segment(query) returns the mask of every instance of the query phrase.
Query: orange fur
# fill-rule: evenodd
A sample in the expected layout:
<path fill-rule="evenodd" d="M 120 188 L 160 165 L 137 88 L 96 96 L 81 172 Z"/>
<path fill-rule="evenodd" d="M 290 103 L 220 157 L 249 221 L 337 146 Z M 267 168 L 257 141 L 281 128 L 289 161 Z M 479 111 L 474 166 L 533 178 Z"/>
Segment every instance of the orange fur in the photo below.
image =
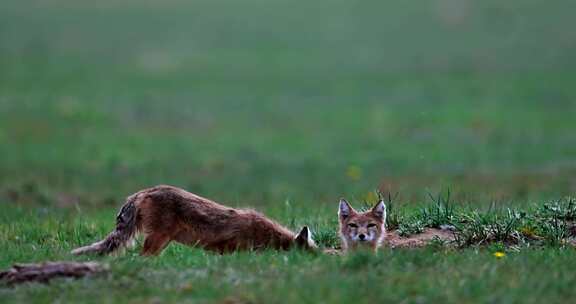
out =
<path fill-rule="evenodd" d="M 92 253 L 107 254 L 125 246 L 134 236 L 138 231 L 145 235 L 144 245 L 141 252 L 142 255 L 157 255 L 172 241 L 222 253 L 240 250 L 250 250 L 268 248 L 281 249 L 285 250 L 294 247 L 301 247 L 309 249 L 317 247 L 310 237 L 309 229 L 305 226 L 300 233 L 296 234 L 258 212 L 250 209 L 237 209 L 228 207 L 175 187 L 162 185 L 140 191 L 130 196 L 117 217 L 117 227 L 105 240 L 74 250 L 74 254 Z"/>

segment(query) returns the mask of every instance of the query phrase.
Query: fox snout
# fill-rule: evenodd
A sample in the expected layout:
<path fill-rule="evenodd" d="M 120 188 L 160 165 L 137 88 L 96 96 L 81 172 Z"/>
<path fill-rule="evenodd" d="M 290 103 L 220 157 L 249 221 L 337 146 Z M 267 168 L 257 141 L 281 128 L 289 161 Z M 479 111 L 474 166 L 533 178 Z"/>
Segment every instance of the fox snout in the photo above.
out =
<path fill-rule="evenodd" d="M 349 229 L 348 234 L 351 240 L 357 242 L 369 242 L 374 241 L 377 237 L 378 233 L 374 227 L 371 227 L 372 229 L 365 227 L 360 227 L 356 229 L 352 228 Z"/>
<path fill-rule="evenodd" d="M 374 232 L 369 232 L 365 233 L 358 233 L 356 237 L 357 241 L 361 241 L 362 242 L 367 241 L 365 242 L 373 241 L 375 238 L 376 233 Z"/>

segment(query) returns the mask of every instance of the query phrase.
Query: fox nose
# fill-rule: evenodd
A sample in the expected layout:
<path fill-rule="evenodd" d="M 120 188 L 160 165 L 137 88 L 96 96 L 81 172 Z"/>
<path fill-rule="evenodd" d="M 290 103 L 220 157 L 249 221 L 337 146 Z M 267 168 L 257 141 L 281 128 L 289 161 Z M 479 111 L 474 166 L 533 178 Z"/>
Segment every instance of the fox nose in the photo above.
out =
<path fill-rule="evenodd" d="M 362 241 L 366 239 L 366 235 L 362 234 L 360 234 L 359 237 L 360 240 Z"/>

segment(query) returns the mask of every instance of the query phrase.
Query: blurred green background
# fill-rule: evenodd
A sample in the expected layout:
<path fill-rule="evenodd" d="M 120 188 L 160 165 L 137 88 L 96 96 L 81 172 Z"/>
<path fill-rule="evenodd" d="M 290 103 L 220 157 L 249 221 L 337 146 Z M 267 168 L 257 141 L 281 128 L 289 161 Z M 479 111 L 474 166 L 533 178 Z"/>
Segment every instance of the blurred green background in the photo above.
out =
<path fill-rule="evenodd" d="M 475 203 L 522 202 L 559 197 L 576 192 L 576 27 L 574 1 L 511 0 L 341 1 L 248 0 L 196 1 L 141 1 L 3 0 L 0 4 L 0 186 L 2 202 L 26 205 L 87 206 L 119 206 L 123 197 L 142 188 L 161 183 L 172 184 L 231 205 L 255 206 L 262 208 L 288 200 L 332 210 L 337 198 L 344 195 L 354 200 L 370 199 L 368 191 L 398 192 L 401 202 L 426 201 L 426 194 L 451 188 L 459 201 Z"/>

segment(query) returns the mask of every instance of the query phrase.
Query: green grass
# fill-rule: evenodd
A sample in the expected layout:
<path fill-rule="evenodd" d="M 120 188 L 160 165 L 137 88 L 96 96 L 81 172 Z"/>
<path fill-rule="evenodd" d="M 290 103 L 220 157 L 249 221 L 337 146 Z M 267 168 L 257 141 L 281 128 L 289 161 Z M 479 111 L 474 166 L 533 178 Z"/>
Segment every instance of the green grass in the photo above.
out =
<path fill-rule="evenodd" d="M 432 244 L 427 248 L 415 250 L 397 249 L 383 249 L 376 255 L 360 252 L 344 256 L 334 256 L 296 251 L 282 252 L 271 251 L 238 253 L 227 255 L 219 255 L 175 244 L 170 245 L 160 257 L 148 258 L 139 257 L 136 250 L 130 250 L 118 256 L 98 258 L 72 257 L 68 253 L 71 248 L 94 241 L 104 235 L 112 227 L 113 214 L 107 211 L 94 212 L 88 216 L 76 211 L 41 209 L 34 211 L 16 208 L 3 213 L 0 238 L 3 254 L 0 258 L 0 266 L 7 267 L 15 262 L 39 262 L 48 260 L 97 260 L 110 266 L 109 272 L 77 280 L 54 279 L 49 285 L 30 284 L 13 287 L 0 286 L 0 296 L 8 302 L 48 302 L 61 301 L 103 302 L 180 301 L 208 302 L 223 301 L 258 303 L 285 303 L 348 302 L 353 300 L 367 303 L 376 301 L 441 302 L 509 302 L 538 303 L 544 300 L 555 302 L 569 301 L 574 295 L 573 285 L 576 281 L 572 268 L 574 263 L 574 247 L 561 242 L 553 243 L 554 235 L 542 228 L 553 219 L 573 224 L 574 201 L 570 199 L 534 207 L 528 212 L 523 225 L 515 225 L 507 235 L 522 237 L 514 240 L 502 237 L 494 227 L 505 224 L 506 218 L 482 223 L 465 221 L 468 211 L 456 208 L 455 212 L 462 220 L 458 221 L 458 243 L 447 246 Z M 485 239 L 470 238 L 470 230 L 483 230 L 488 235 Z M 491 209 L 477 216 L 484 218 L 496 218 L 502 215 Z M 334 232 L 336 226 L 315 227 L 316 234 Z M 524 235 L 526 225 L 533 225 L 535 234 Z M 319 239 L 323 247 L 337 244 L 332 240 Z M 498 258 L 492 254 L 498 251 L 506 251 L 506 257 Z M 565 240 L 570 232 L 565 230 Z M 535 239 L 537 233 L 541 238 Z"/>
<path fill-rule="evenodd" d="M 159 258 L 145 260 L 133 254 L 101 259 L 110 265 L 110 273 L 101 277 L 0 289 L 0 302 L 154 302 L 159 300 L 189 302 L 371 302 L 566 302 L 574 297 L 574 250 L 565 244 L 574 220 L 573 207 L 559 198 L 576 195 L 576 137 L 573 130 L 576 111 L 576 50 L 574 42 L 574 4 L 567 0 L 548 2 L 534 0 L 434 1 L 269 1 L 261 0 L 231 1 L 141 1 L 2 0 L 0 6 L 0 268 L 19 262 L 70 259 L 69 248 L 98 239 L 111 229 L 116 210 L 128 194 L 156 184 L 172 184 L 232 206 L 255 207 L 292 228 L 310 224 L 322 245 L 336 245 L 336 204 L 342 195 L 356 204 L 375 201 L 374 188 L 394 198 L 388 224 L 409 236 L 428 226 L 453 225 L 459 230 L 459 249 L 436 246 L 418 251 L 385 250 L 377 256 L 355 255 L 344 258 L 288 252 L 246 253 L 222 256 L 173 245 Z M 507 257 L 496 260 L 493 251 L 507 249 Z"/>

